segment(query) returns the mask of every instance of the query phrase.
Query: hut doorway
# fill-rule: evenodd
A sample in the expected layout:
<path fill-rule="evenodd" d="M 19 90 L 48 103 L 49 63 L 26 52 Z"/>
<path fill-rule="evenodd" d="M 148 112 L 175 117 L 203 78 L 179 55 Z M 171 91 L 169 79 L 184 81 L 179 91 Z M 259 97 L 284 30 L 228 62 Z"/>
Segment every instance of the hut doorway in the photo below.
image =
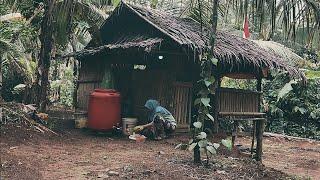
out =
<path fill-rule="evenodd" d="M 126 72 L 120 71 L 115 75 L 117 85 L 116 89 L 120 91 L 122 97 L 122 101 L 126 107 L 122 110 L 127 113 L 123 114 L 123 116 L 133 116 L 138 118 L 141 123 L 147 123 L 147 111 L 144 106 L 145 102 L 149 99 L 154 99 L 160 102 L 161 105 L 169 110 L 177 121 L 177 128 L 179 132 L 188 132 L 191 120 L 192 96 L 192 82 L 177 82 L 174 74 L 170 70 L 160 69 L 146 69 L 144 70 L 132 69 Z"/>
<path fill-rule="evenodd" d="M 177 122 L 178 128 L 176 129 L 180 132 L 188 132 L 190 127 L 191 119 L 192 98 L 192 83 L 180 82 L 176 82 L 174 83 L 173 84 L 173 109 L 172 113 L 175 118 Z"/>

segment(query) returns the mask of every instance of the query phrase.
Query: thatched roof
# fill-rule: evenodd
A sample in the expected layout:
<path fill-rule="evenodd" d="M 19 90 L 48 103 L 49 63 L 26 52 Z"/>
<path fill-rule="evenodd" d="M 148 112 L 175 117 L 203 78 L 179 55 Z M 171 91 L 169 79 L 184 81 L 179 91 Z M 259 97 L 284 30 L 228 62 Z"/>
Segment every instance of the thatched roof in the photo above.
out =
<path fill-rule="evenodd" d="M 146 52 L 150 52 L 153 48 L 160 47 L 161 43 L 164 40 L 160 38 L 134 37 L 130 37 L 132 38 L 125 37 L 116 42 L 112 44 L 109 44 L 93 48 L 85 49 L 79 52 L 72 53 L 65 56 L 63 56 L 63 58 L 72 57 L 76 57 L 90 56 L 95 55 L 101 53 L 106 53 L 110 52 L 115 49 L 119 50 L 120 49 L 127 50 L 129 49 L 142 50 Z"/>
<path fill-rule="evenodd" d="M 299 72 L 299 70 L 291 66 L 284 61 L 283 61 L 281 57 L 271 53 L 260 47 L 257 44 L 250 40 L 242 38 L 238 36 L 224 32 L 218 31 L 216 38 L 216 43 L 214 47 L 214 56 L 218 59 L 220 63 L 234 66 L 242 64 L 251 64 L 258 68 L 265 67 L 282 69 L 288 71 L 289 74 L 296 77 L 304 77 L 303 73 Z M 201 34 L 201 25 L 193 20 L 180 18 L 167 14 L 164 12 L 139 6 L 130 5 L 125 3 L 121 5 L 130 9 L 139 16 L 144 19 L 156 28 L 170 37 L 181 45 L 189 47 L 197 51 L 201 52 L 208 47 L 209 39 L 209 32 L 204 27 Z"/>
<path fill-rule="evenodd" d="M 177 43 L 183 48 L 190 49 L 197 54 L 200 54 L 208 48 L 209 36 L 208 30 L 204 28 L 201 32 L 201 25 L 198 23 L 190 19 L 178 18 L 161 11 L 134 5 L 123 2 L 114 10 L 114 12 L 107 21 L 111 20 L 112 18 L 116 18 L 123 13 L 133 13 L 145 21 L 163 34 Z M 213 53 L 216 58 L 219 59 L 219 64 L 225 66 L 236 67 L 245 64 L 253 67 L 259 69 L 267 67 L 271 69 L 275 68 L 284 70 L 294 77 L 304 78 L 304 74 L 294 67 L 287 63 L 278 55 L 262 48 L 256 43 L 251 40 L 241 38 L 241 37 L 225 32 L 217 31 L 216 42 Z M 116 47 L 122 47 L 121 45 L 117 46 L 115 44 L 111 45 L 105 45 L 94 49 L 98 50 L 105 49 L 106 46 L 110 50 L 109 46 Z M 136 44 L 136 46 L 143 46 L 147 42 L 142 41 Z"/>
<path fill-rule="evenodd" d="M 275 54 L 279 56 L 290 65 L 295 66 L 301 61 L 304 59 L 297 54 L 293 52 L 293 50 L 279 43 L 272 41 L 252 40 L 256 43 L 262 48 L 271 53 Z"/>

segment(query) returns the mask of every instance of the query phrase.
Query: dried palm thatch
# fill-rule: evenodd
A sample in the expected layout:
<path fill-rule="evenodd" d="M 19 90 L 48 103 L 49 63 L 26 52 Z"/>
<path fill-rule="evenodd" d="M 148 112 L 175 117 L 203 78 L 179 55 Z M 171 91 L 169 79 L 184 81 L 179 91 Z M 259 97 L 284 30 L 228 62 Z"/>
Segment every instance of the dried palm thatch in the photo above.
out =
<path fill-rule="evenodd" d="M 113 18 L 118 18 L 119 16 L 128 14 L 137 16 L 145 21 L 162 34 L 180 45 L 184 49 L 190 50 L 196 54 L 201 54 L 209 49 L 208 45 L 210 37 L 210 31 L 206 28 L 201 28 L 200 24 L 191 19 L 181 18 L 170 15 L 158 10 L 146 8 L 141 6 L 133 5 L 122 2 L 114 11 L 113 13 L 106 22 L 110 21 L 111 22 Z M 228 67 L 233 67 L 246 65 L 247 67 L 259 69 L 265 68 L 274 69 L 272 68 L 281 69 L 287 71 L 291 76 L 305 79 L 304 74 L 294 67 L 283 60 L 280 53 L 276 54 L 266 50 L 254 42 L 226 32 L 218 31 L 217 33 L 213 55 L 219 60 L 219 64 Z M 141 47 L 145 48 L 148 46 L 153 46 L 161 41 L 159 37 L 155 37 L 150 39 L 123 43 L 123 42 L 104 45 L 97 48 L 93 51 L 88 49 L 84 51 L 92 51 L 91 55 L 102 50 L 109 50 L 117 48 L 124 48 Z"/>
<path fill-rule="evenodd" d="M 131 49 L 142 50 L 146 52 L 150 52 L 152 49 L 160 46 L 163 39 L 159 38 L 148 38 L 140 36 L 141 37 L 123 37 L 119 40 L 113 44 L 109 44 L 93 48 L 85 49 L 85 50 L 69 54 L 66 55 L 59 58 L 66 58 L 70 57 L 81 58 L 81 57 L 94 55 L 100 53 L 107 53 L 113 50 L 114 49 Z"/>
<path fill-rule="evenodd" d="M 272 41 L 252 40 L 256 43 L 262 48 L 271 53 L 275 54 L 279 56 L 290 65 L 295 66 L 299 63 L 298 62 L 303 60 L 304 59 L 295 53 L 289 48 L 279 43 Z"/>
<path fill-rule="evenodd" d="M 260 68 L 264 67 L 281 69 L 287 71 L 290 75 L 304 79 L 305 79 L 304 74 L 283 60 L 280 53 L 276 54 L 271 53 L 262 48 L 252 41 L 238 36 L 220 31 L 221 32 L 217 32 L 216 43 L 214 49 L 214 56 L 219 59 L 219 63 L 230 65 L 251 64 L 255 67 Z M 183 46 L 186 46 L 201 53 L 208 48 L 210 34 L 207 28 L 201 29 L 201 25 L 198 23 L 190 19 L 184 19 L 169 15 L 164 12 L 139 6 L 130 5 L 123 2 L 120 8 L 127 8 L 165 34 Z"/>

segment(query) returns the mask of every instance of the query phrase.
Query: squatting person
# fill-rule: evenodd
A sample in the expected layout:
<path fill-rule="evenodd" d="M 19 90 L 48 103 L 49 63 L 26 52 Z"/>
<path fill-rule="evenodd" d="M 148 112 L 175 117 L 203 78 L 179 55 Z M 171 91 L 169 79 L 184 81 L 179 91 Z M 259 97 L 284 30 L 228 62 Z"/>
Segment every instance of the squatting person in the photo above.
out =
<path fill-rule="evenodd" d="M 174 132 L 176 128 L 176 121 L 170 112 L 165 108 L 159 105 L 161 104 L 156 100 L 150 99 L 146 101 L 145 106 L 148 110 L 148 124 L 137 126 L 134 129 L 135 132 L 139 132 L 144 135 L 152 139 L 159 140 L 166 138 Z"/>

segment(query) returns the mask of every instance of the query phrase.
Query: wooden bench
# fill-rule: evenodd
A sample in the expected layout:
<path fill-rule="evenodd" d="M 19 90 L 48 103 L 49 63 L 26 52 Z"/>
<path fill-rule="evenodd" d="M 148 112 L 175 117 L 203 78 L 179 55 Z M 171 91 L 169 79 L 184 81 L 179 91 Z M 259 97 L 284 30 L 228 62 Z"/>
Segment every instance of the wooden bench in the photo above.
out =
<path fill-rule="evenodd" d="M 228 119 L 234 121 L 233 126 L 234 124 L 232 135 L 232 144 L 234 147 L 234 143 L 237 136 L 239 123 L 241 121 L 253 121 L 253 126 L 252 137 L 253 135 L 251 146 L 251 154 L 253 155 L 254 144 L 255 138 L 257 142 L 256 147 L 256 159 L 261 161 L 262 151 L 262 138 L 264 126 L 264 122 L 266 121 L 265 114 L 259 111 L 260 107 L 261 92 L 255 91 L 244 90 L 227 88 L 217 88 L 217 98 L 218 103 L 217 106 L 218 116 L 218 120 L 224 120 Z"/>

